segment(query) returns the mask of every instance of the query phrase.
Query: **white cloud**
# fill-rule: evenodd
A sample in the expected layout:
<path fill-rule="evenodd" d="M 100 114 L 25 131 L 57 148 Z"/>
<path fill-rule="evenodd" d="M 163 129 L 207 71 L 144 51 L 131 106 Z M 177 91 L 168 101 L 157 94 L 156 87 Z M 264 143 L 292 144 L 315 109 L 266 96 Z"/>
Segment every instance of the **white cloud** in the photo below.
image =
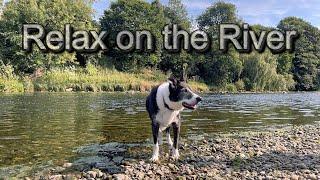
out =
<path fill-rule="evenodd" d="M 233 0 L 230 0 L 230 2 L 232 2 L 236 5 L 238 10 L 240 14 L 246 16 L 246 15 L 250 16 L 269 15 L 282 15 L 286 13 L 289 9 L 289 7 L 290 6 L 284 7 L 279 6 L 279 1 L 275 2 L 274 0 L 268 1 L 257 1 L 253 3 L 254 2 L 248 1 L 243 1 L 241 2 Z"/>
<path fill-rule="evenodd" d="M 183 0 L 183 4 L 185 5 L 188 10 L 203 10 L 210 6 L 212 3 L 206 1 L 202 1 L 202 2 L 198 0 Z"/>

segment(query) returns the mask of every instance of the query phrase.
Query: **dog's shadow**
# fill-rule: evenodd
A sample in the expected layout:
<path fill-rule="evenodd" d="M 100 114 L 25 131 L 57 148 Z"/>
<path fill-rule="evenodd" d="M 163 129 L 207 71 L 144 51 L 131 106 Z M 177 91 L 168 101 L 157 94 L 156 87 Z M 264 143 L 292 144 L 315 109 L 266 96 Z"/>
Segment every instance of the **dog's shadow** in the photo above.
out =
<path fill-rule="evenodd" d="M 276 170 L 281 171 L 285 171 L 294 172 L 303 170 L 318 171 L 320 170 L 320 155 L 301 155 L 289 153 L 280 152 L 276 151 L 270 151 L 272 152 L 267 152 L 263 154 L 249 158 L 242 158 L 239 156 L 232 158 L 228 158 L 217 160 L 211 158 L 207 159 L 200 156 L 199 157 L 191 155 L 186 156 L 184 160 L 181 161 L 182 164 L 186 163 L 191 164 L 200 168 L 221 167 L 226 170 L 227 169 L 231 169 L 235 171 L 241 171 L 239 172 L 247 171 L 251 172 L 253 171 L 260 172 L 264 171 L 265 172 L 271 172 Z"/>
<path fill-rule="evenodd" d="M 276 151 L 272 151 L 261 155 L 247 159 L 244 160 L 244 163 L 240 164 L 239 167 L 242 170 L 247 170 L 249 171 L 255 169 L 253 170 L 266 171 L 264 172 L 275 170 L 279 170 L 284 171 L 282 170 L 293 172 L 302 170 L 306 169 L 311 170 L 320 170 L 320 156 L 316 155 L 301 155 L 289 153 L 285 153 Z M 231 164 L 232 165 L 234 165 L 234 159 Z"/>
<path fill-rule="evenodd" d="M 293 172 L 306 170 L 315 171 L 320 171 L 320 155 L 313 153 L 308 153 L 300 152 L 296 153 L 292 152 L 278 151 L 273 150 L 267 151 L 258 155 L 257 154 L 250 157 L 241 157 L 241 153 L 235 153 L 236 156 L 230 157 L 224 152 L 228 149 L 221 149 L 220 152 L 212 153 L 211 152 L 211 156 L 204 156 L 200 151 L 199 153 L 200 149 L 189 149 L 190 147 L 181 145 L 179 149 L 182 155 L 179 161 L 174 161 L 169 159 L 168 153 L 168 149 L 166 145 L 162 145 L 161 164 L 165 165 L 168 163 L 173 163 L 177 165 L 182 165 L 189 164 L 194 165 L 194 167 L 210 169 L 212 167 L 222 167 L 222 169 L 231 169 L 235 171 L 242 171 L 271 172 L 276 170 L 280 171 L 284 171 Z M 150 147 L 146 148 L 137 148 L 137 153 L 134 158 L 145 161 L 150 163 L 148 159 L 152 151 Z M 215 156 L 216 155 L 225 157 L 221 159 L 216 159 Z M 212 144 L 212 148 L 216 145 Z"/>

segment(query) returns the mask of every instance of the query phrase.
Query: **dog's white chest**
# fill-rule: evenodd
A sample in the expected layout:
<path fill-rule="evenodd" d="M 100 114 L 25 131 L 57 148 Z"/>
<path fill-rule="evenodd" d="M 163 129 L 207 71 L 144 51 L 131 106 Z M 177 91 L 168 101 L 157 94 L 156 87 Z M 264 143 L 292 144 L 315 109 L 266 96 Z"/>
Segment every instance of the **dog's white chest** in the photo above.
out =
<path fill-rule="evenodd" d="M 164 111 L 160 111 L 156 116 L 156 120 L 159 124 L 160 131 L 163 131 L 172 124 L 172 123 L 177 122 L 179 121 L 179 117 L 178 119 L 177 117 L 180 112 L 181 111 L 174 111 L 166 110 L 162 110 Z"/>

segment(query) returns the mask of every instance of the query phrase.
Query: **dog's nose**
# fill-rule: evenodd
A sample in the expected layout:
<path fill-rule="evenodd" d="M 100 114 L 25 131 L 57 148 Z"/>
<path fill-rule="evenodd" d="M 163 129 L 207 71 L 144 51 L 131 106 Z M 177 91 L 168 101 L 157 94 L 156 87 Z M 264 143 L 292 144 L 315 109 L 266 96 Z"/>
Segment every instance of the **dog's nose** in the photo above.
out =
<path fill-rule="evenodd" d="M 202 98 L 200 97 L 198 97 L 196 98 L 197 102 L 198 102 L 202 101 Z"/>

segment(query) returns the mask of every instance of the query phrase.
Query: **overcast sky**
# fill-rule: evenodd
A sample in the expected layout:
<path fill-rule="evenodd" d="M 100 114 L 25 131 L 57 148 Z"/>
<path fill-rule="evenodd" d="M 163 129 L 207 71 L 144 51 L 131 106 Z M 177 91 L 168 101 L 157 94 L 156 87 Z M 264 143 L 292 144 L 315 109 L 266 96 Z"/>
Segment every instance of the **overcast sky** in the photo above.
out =
<path fill-rule="evenodd" d="M 267 26 L 276 26 L 281 19 L 288 16 L 296 16 L 301 18 L 320 28 L 320 0 L 224 0 L 230 2 L 236 5 L 238 11 L 238 15 L 246 22 L 250 24 L 261 24 Z M 190 17 L 196 17 L 203 12 L 206 8 L 212 4 L 216 0 L 183 0 L 183 2 L 187 8 Z M 96 11 L 96 17 L 97 19 L 102 15 L 104 10 L 108 8 L 112 0 L 99 0 L 94 4 L 94 8 Z M 162 4 L 167 4 L 168 0 L 161 0 Z M 148 0 L 149 2 L 152 0 Z"/>

